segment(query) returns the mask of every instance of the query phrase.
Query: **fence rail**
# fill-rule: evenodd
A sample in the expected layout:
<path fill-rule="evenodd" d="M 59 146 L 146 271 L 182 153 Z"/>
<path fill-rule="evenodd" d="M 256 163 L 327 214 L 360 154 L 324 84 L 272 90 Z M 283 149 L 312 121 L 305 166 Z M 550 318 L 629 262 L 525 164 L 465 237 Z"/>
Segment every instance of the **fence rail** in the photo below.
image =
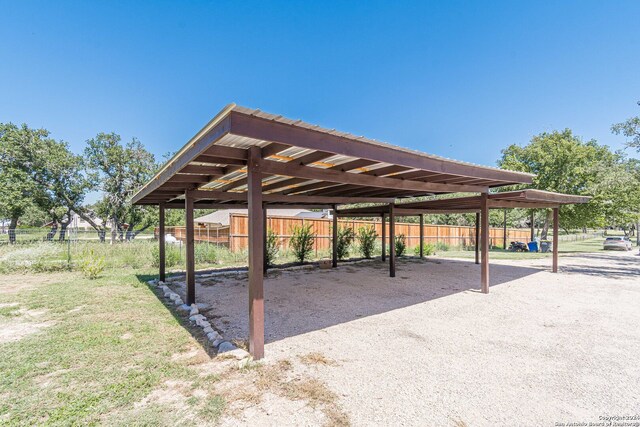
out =
<path fill-rule="evenodd" d="M 267 228 L 273 230 L 278 236 L 282 248 L 287 250 L 292 229 L 297 226 L 310 225 L 316 236 L 314 243 L 314 252 L 330 249 L 332 235 L 331 230 L 332 220 L 321 218 L 309 218 L 269 216 L 267 220 Z M 240 251 L 248 247 L 248 215 L 235 213 L 230 215 L 230 226 L 216 228 L 204 226 L 195 228 L 194 237 L 196 241 L 214 243 L 228 247 L 233 252 Z M 424 240 L 426 244 L 434 244 L 439 243 L 455 247 L 466 247 L 475 245 L 475 227 L 428 224 L 424 224 Z M 490 245 L 499 247 L 503 246 L 506 240 L 507 245 L 512 241 L 530 241 L 530 229 L 514 228 L 507 228 L 506 238 L 502 227 L 495 227 L 490 229 Z M 414 247 L 419 245 L 419 223 L 396 222 L 396 236 L 403 234 L 408 247 Z M 373 221 L 342 218 L 338 220 L 339 227 L 350 227 L 355 230 L 364 226 L 374 226 L 378 236 L 378 242 L 381 243 L 382 225 L 381 220 Z M 560 236 L 560 241 L 572 241 L 598 237 L 602 233 L 585 233 L 578 235 L 570 235 Z M 181 240 L 186 240 L 186 232 L 184 227 L 166 227 L 166 232 Z"/>

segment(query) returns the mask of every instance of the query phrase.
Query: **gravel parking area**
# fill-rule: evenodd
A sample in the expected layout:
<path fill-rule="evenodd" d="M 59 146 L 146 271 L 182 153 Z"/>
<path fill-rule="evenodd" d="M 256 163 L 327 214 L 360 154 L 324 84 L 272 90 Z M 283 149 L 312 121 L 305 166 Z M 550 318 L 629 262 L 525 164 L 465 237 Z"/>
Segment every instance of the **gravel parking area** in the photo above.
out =
<path fill-rule="evenodd" d="M 640 411 L 640 258 L 634 253 L 599 253 L 560 257 L 561 274 L 551 274 L 549 259 L 518 261 L 492 261 L 490 295 L 479 293 L 479 267 L 471 262 L 438 258 L 427 260 L 400 261 L 396 279 L 389 278 L 386 265 L 378 261 L 367 264 L 342 265 L 338 269 L 271 273 L 265 283 L 266 347 L 267 362 L 284 359 L 300 364 L 299 356 L 317 352 L 336 363 L 302 367 L 334 391 L 353 425 L 551 425 L 574 422 L 598 422 L 600 416 L 638 415 Z M 215 326 L 227 338 L 247 338 L 247 279 L 207 279 L 197 287 L 197 300 L 212 304 L 211 314 Z"/>

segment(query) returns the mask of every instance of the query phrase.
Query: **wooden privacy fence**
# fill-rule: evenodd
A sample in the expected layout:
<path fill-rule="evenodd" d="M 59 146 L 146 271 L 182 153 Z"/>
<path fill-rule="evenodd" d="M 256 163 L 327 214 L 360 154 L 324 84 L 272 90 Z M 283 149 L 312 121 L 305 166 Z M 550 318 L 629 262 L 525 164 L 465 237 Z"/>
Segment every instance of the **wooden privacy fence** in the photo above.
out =
<path fill-rule="evenodd" d="M 282 248 L 287 249 L 293 228 L 297 226 L 310 225 L 316 237 L 314 244 L 314 251 L 329 250 L 331 246 L 331 229 L 332 223 L 331 219 L 270 216 L 267 219 L 267 229 L 273 230 L 279 237 Z M 216 243 L 226 246 L 232 251 L 239 251 L 248 247 L 248 218 L 246 214 L 240 214 L 232 213 L 230 217 L 230 225 L 226 227 L 195 227 L 195 241 Z M 475 244 L 475 227 L 425 224 L 424 229 L 425 244 L 434 244 L 438 242 L 451 246 L 471 246 Z M 396 236 L 403 234 L 406 239 L 407 246 L 411 248 L 419 245 L 419 223 L 412 223 L 396 222 L 395 227 Z M 378 242 L 381 242 L 382 226 L 381 221 L 361 220 L 343 218 L 338 220 L 339 227 L 351 227 L 357 232 L 360 227 L 374 226 L 378 235 Z M 522 229 L 508 228 L 506 240 L 508 245 L 510 241 L 530 241 L 530 229 Z M 494 246 L 502 246 L 504 241 L 503 228 L 490 228 L 490 244 Z M 186 235 L 184 227 L 166 227 L 166 232 L 171 234 L 179 240 L 184 240 Z M 387 223 L 387 239 L 388 237 L 388 221 Z"/>

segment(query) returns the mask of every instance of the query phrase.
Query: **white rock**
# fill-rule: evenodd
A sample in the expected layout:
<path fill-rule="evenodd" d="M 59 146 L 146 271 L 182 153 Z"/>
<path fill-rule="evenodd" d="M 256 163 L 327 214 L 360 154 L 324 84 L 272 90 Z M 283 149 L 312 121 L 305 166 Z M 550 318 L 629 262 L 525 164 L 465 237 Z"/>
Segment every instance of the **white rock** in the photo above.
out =
<path fill-rule="evenodd" d="M 170 299 L 174 301 L 181 298 L 179 295 L 180 294 L 175 293 L 171 293 L 170 295 L 169 293 L 169 299 Z"/>
<path fill-rule="evenodd" d="M 238 349 L 233 344 L 228 341 L 222 341 L 218 346 L 218 353 L 223 353 L 232 351 Z"/>
<path fill-rule="evenodd" d="M 194 305 L 199 309 L 197 310 L 205 310 L 209 308 L 210 306 L 210 304 L 204 303 L 198 303 Z"/>
<path fill-rule="evenodd" d="M 177 310 L 180 312 L 187 313 L 189 312 L 190 308 L 191 307 L 185 304 L 181 304 L 183 305 L 178 306 Z"/>
<path fill-rule="evenodd" d="M 209 327 L 205 327 L 203 330 L 203 332 L 206 334 L 208 334 L 215 331 L 214 330 L 210 325 Z"/>
<path fill-rule="evenodd" d="M 199 313 L 199 310 L 196 304 L 191 304 L 190 308 L 191 310 L 190 315 L 194 315 Z"/>
<path fill-rule="evenodd" d="M 180 306 L 184 304 L 184 302 L 179 296 L 178 298 L 173 300 L 175 305 L 178 306 Z"/>
<path fill-rule="evenodd" d="M 157 280 L 155 279 L 153 279 L 146 282 L 150 285 L 155 285 L 157 282 Z"/>
<path fill-rule="evenodd" d="M 203 315 L 199 314 L 188 317 L 190 320 L 196 322 L 200 319 L 205 319 L 205 317 Z"/>
<path fill-rule="evenodd" d="M 220 339 L 214 340 L 212 343 L 212 344 L 214 347 L 218 347 L 222 342 L 226 342 L 221 338 Z"/>
<path fill-rule="evenodd" d="M 222 339 L 222 337 L 217 331 L 213 330 L 212 332 L 207 333 L 207 336 L 210 341 L 214 341 L 217 340 Z"/>
<path fill-rule="evenodd" d="M 205 328 L 211 327 L 211 323 L 207 321 L 201 321 L 199 325 L 200 327 Z"/>
<path fill-rule="evenodd" d="M 163 281 L 157 281 L 157 283 L 160 287 L 161 286 L 165 285 L 165 282 Z"/>

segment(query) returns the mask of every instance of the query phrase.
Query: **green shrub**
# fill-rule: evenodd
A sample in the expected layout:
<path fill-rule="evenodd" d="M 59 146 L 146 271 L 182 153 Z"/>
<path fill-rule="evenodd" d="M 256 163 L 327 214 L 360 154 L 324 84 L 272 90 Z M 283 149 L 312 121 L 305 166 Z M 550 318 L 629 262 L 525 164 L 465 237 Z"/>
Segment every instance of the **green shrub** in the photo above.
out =
<path fill-rule="evenodd" d="M 346 259 L 349 255 L 349 250 L 352 243 L 355 237 L 355 233 L 353 229 L 349 227 L 339 227 L 337 233 L 337 242 L 336 246 L 337 258 L 341 260 Z"/>
<path fill-rule="evenodd" d="M 266 259 L 267 267 L 273 266 L 278 254 L 280 249 L 279 245 L 278 236 L 272 229 L 268 229 L 267 235 L 266 246 Z"/>
<path fill-rule="evenodd" d="M 213 245 L 205 243 L 195 243 L 194 246 L 194 258 L 196 264 L 212 264 L 216 263 L 217 259 L 216 247 Z"/>
<path fill-rule="evenodd" d="M 401 234 L 395 237 L 395 255 L 399 257 L 404 255 L 406 250 L 406 239 L 404 234 Z"/>
<path fill-rule="evenodd" d="M 300 263 L 304 263 L 310 256 L 313 250 L 313 246 L 315 238 L 315 234 L 311 231 L 311 224 L 304 226 L 296 226 L 292 229 L 290 241 L 290 246 L 296 260 Z"/>
<path fill-rule="evenodd" d="M 438 241 L 435 245 L 436 250 L 441 251 L 449 251 L 451 247 L 447 244 L 443 242 Z"/>
<path fill-rule="evenodd" d="M 358 229 L 357 238 L 360 251 L 363 256 L 368 259 L 372 258 L 373 252 L 375 247 L 377 236 L 378 236 L 373 226 L 363 226 Z"/>
<path fill-rule="evenodd" d="M 436 245 L 427 243 L 423 245 L 423 252 L 424 256 L 428 256 L 435 255 L 436 253 Z M 414 254 L 419 256 L 419 246 L 414 247 Z"/>
<path fill-rule="evenodd" d="M 181 259 L 180 250 L 176 245 L 170 244 L 166 244 L 165 247 L 165 265 L 167 268 L 172 267 L 179 264 Z M 150 253 L 151 255 L 151 263 L 153 267 L 159 267 L 159 246 L 160 245 L 156 244 L 151 247 Z"/>
<path fill-rule="evenodd" d="M 103 271 L 105 267 L 105 258 L 102 256 L 96 256 L 93 250 L 88 251 L 85 255 L 80 263 L 80 269 L 85 277 L 91 280 L 96 279 Z"/>

